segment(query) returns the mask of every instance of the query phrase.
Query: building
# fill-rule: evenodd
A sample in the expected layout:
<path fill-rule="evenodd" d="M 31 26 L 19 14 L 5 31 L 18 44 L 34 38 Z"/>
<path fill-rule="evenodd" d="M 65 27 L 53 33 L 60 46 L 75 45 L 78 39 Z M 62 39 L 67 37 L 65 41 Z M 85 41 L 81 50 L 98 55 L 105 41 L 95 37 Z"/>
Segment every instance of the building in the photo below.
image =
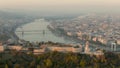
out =
<path fill-rule="evenodd" d="M 54 46 L 47 47 L 47 50 L 52 51 L 65 52 L 69 52 L 78 53 L 82 52 L 82 48 L 80 47 L 76 48 L 72 47 L 61 47 L 55 46 Z"/>

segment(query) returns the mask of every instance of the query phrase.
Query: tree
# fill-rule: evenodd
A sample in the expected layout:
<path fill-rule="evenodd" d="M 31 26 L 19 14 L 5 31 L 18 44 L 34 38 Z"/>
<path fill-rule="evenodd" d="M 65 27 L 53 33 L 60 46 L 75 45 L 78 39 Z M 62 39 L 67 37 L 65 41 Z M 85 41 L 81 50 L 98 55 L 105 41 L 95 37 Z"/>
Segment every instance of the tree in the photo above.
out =
<path fill-rule="evenodd" d="M 5 64 L 5 68 L 8 68 L 8 66 L 9 65 Z"/>
<path fill-rule="evenodd" d="M 15 64 L 14 68 L 20 68 L 20 65 L 19 64 Z"/>
<path fill-rule="evenodd" d="M 52 61 L 49 59 L 48 59 L 44 61 L 47 68 L 51 67 L 52 65 Z"/>
<path fill-rule="evenodd" d="M 37 68 L 41 68 L 40 65 L 37 65 Z"/>
<path fill-rule="evenodd" d="M 80 61 L 80 66 L 83 67 L 85 67 L 87 62 L 86 61 L 84 58 Z"/>
<path fill-rule="evenodd" d="M 30 64 L 30 68 L 35 68 L 36 66 L 35 60 L 34 62 L 33 60 Z"/>

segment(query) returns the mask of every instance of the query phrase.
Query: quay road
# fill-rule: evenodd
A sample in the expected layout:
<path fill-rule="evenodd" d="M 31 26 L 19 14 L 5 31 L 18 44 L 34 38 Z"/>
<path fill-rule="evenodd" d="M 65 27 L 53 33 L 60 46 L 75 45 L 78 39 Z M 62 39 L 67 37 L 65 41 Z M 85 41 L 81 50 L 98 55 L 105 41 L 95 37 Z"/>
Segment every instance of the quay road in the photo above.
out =
<path fill-rule="evenodd" d="M 22 34 L 24 37 L 24 35 L 33 34 L 41 34 L 46 35 L 44 34 L 49 34 L 49 30 L 20 30 L 15 32 L 18 34 Z M 111 47 L 107 45 L 107 46 L 97 44 L 91 43 L 90 42 L 89 46 L 92 47 L 93 51 L 94 50 L 97 48 L 102 49 L 108 51 L 112 50 L 111 49 Z M 116 51 L 120 52 L 120 46 L 117 46 Z M 85 42 L 85 41 L 84 40 L 84 42 Z M 82 43 L 82 42 L 81 41 L 81 43 Z"/>
<path fill-rule="evenodd" d="M 102 49 L 107 51 L 111 51 L 111 46 L 107 45 L 108 46 L 104 45 L 106 46 L 102 45 L 99 45 L 91 43 L 90 43 L 89 47 L 90 45 L 90 47 Z M 116 52 L 119 52 L 120 54 L 120 46 L 116 46 Z"/>

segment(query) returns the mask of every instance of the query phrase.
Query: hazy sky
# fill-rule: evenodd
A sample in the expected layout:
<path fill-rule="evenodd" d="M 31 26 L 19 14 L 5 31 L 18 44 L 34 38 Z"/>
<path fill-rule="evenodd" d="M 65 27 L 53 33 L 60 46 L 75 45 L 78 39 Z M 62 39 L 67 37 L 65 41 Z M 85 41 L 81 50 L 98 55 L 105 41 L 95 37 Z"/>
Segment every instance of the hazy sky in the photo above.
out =
<path fill-rule="evenodd" d="M 18 11 L 16 10 L 21 11 L 25 11 L 41 13 L 56 14 L 71 14 L 83 12 L 110 12 L 108 13 L 113 12 L 120 12 L 120 0 L 0 0 L 0 9 L 9 9 L 15 11 L 13 10 Z"/>

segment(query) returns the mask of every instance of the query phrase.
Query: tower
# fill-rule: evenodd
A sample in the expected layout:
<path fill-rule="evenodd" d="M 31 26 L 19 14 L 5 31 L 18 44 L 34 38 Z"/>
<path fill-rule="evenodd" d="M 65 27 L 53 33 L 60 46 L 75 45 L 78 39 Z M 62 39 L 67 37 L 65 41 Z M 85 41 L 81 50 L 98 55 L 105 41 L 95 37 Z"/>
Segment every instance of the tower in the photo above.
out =
<path fill-rule="evenodd" d="M 85 51 L 83 52 L 87 53 L 90 52 L 89 44 L 88 40 L 85 45 Z"/>
<path fill-rule="evenodd" d="M 116 51 L 116 43 L 111 43 L 111 51 Z"/>

